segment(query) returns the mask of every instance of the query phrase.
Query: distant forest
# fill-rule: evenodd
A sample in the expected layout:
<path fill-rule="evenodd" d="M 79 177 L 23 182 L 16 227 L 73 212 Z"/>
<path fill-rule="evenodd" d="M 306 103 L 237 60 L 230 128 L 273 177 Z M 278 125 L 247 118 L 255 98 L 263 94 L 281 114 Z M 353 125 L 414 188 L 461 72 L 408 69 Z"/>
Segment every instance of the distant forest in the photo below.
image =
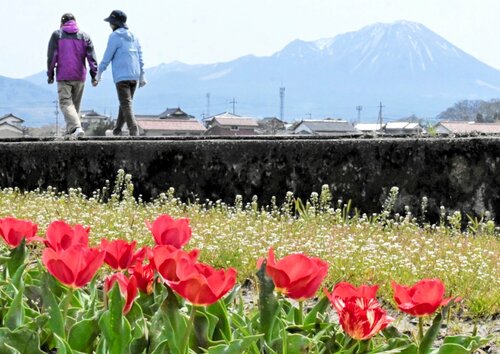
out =
<path fill-rule="evenodd" d="M 436 118 L 440 120 L 470 121 L 483 122 L 500 122 L 500 99 L 493 99 L 489 101 L 477 100 L 463 100 L 459 101 L 453 106 L 440 113 Z"/>

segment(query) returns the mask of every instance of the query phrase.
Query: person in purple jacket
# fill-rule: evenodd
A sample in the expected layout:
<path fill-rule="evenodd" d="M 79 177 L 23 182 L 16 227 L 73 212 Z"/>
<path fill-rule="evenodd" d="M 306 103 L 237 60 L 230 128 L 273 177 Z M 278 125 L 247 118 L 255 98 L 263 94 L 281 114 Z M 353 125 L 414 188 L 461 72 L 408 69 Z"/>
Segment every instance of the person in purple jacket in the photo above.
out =
<path fill-rule="evenodd" d="M 53 84 L 55 74 L 58 88 L 59 105 L 65 119 L 66 125 L 66 134 L 78 137 L 85 135 L 80 120 L 80 106 L 84 88 L 86 73 L 86 68 L 85 59 L 88 62 L 90 75 L 94 84 L 97 73 L 97 62 L 93 44 L 89 36 L 85 33 L 79 30 L 74 15 L 70 13 L 66 13 L 61 18 L 61 22 L 60 29 L 54 31 L 49 41 L 47 59 L 47 67 L 48 83 Z"/>

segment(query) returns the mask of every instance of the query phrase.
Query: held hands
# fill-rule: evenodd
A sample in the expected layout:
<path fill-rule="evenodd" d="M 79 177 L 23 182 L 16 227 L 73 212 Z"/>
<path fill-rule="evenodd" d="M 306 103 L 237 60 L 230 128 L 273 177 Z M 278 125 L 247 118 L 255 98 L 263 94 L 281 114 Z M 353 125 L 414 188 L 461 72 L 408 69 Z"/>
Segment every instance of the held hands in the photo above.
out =
<path fill-rule="evenodd" d="M 139 80 L 139 88 L 140 88 L 144 87 L 147 83 L 147 82 L 144 77 L 144 76 L 141 75 L 140 79 Z"/>
<path fill-rule="evenodd" d="M 101 74 L 99 71 L 94 78 L 92 80 L 92 86 L 95 87 L 96 87 L 101 80 Z"/>

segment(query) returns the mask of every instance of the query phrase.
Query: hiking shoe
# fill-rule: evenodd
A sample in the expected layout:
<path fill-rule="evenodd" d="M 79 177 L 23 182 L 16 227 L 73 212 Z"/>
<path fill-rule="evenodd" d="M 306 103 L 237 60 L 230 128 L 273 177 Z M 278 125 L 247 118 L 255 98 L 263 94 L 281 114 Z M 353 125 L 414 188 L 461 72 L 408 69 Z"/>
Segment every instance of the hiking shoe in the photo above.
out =
<path fill-rule="evenodd" d="M 73 137 L 77 137 L 76 138 L 85 136 L 85 134 L 82 128 L 81 127 L 77 127 L 79 128 L 76 128 L 74 132 L 72 134 Z"/>
<path fill-rule="evenodd" d="M 121 129 L 120 129 L 117 128 L 113 129 L 113 135 L 116 136 L 121 136 L 122 134 L 122 133 Z"/>

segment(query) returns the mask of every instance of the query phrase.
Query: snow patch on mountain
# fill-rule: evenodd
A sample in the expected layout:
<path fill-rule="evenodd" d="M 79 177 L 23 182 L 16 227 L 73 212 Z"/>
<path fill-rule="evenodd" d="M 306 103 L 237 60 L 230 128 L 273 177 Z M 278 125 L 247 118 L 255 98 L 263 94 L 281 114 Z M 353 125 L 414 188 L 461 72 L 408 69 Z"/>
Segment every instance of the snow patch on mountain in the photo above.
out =
<path fill-rule="evenodd" d="M 212 80 L 216 79 L 221 78 L 229 74 L 232 70 L 233 69 L 229 68 L 224 70 L 212 73 L 211 74 L 200 77 L 200 80 L 206 81 L 207 80 Z"/>
<path fill-rule="evenodd" d="M 481 86 L 496 90 L 500 92 L 500 87 L 498 86 L 496 86 L 481 80 L 477 80 L 474 82 L 480 86 Z"/>

